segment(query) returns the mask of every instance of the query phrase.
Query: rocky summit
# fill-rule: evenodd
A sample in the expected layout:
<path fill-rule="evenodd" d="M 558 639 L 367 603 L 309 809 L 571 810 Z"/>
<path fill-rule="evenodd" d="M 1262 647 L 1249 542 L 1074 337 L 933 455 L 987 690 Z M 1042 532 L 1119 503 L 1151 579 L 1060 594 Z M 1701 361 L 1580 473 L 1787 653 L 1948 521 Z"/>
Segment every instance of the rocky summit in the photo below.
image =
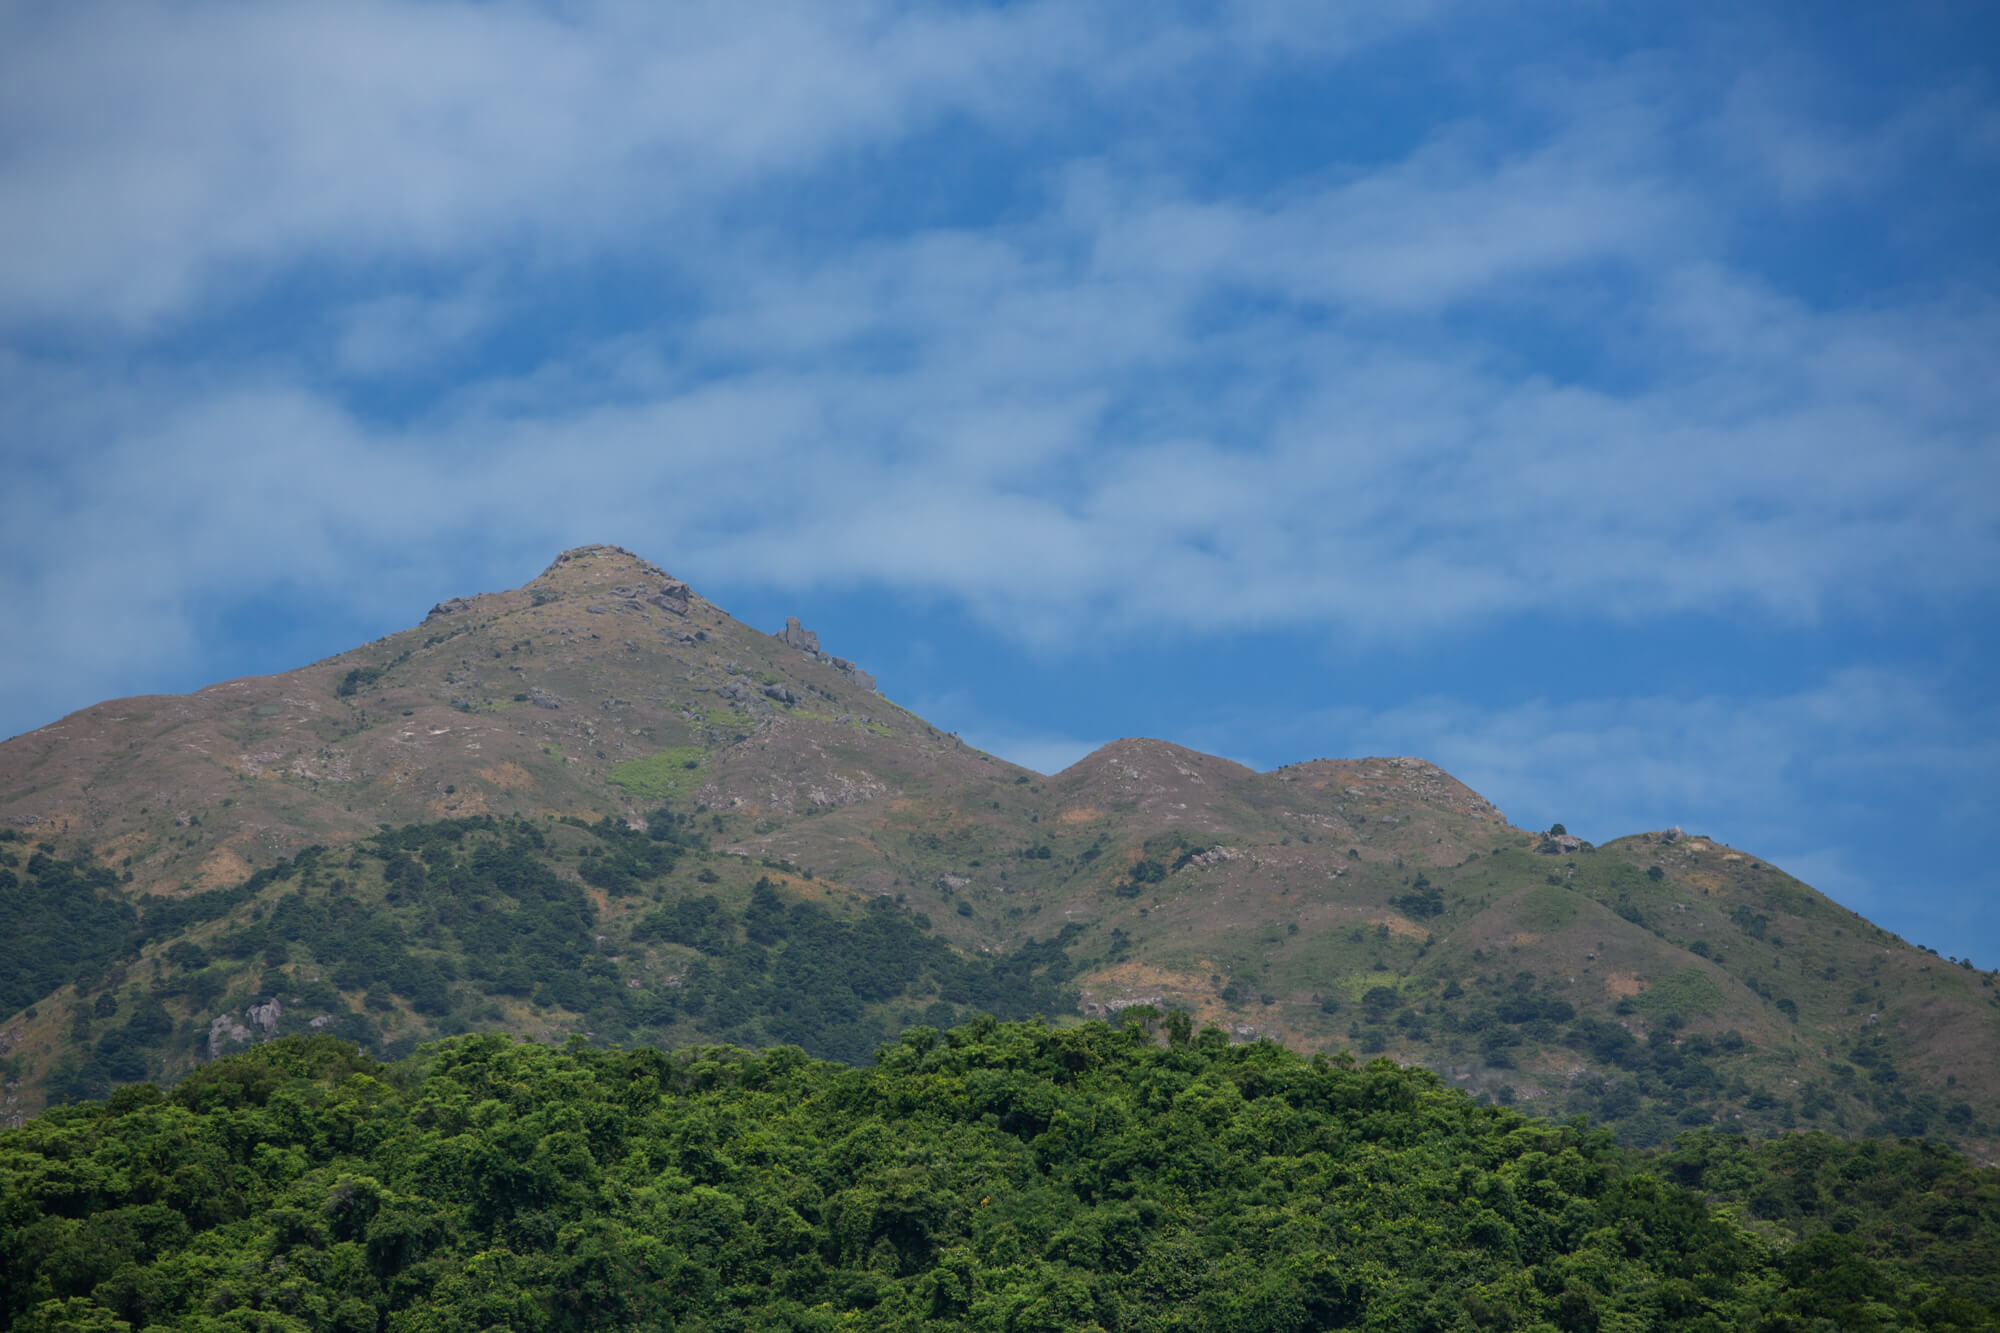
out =
<path fill-rule="evenodd" d="M 615 546 L 568 550 L 521 589 L 441 599 L 417 626 L 288 673 L 97 705 L 0 745 L 0 891 L 12 932 L 0 954 L 0 1057 L 9 1117 L 140 1079 L 172 1080 L 218 1055 L 289 1033 L 333 1032 L 390 1055 L 429 1037 L 483 1029 L 621 1045 L 786 1044 L 860 1063 L 912 1025 L 946 1026 L 974 1015 L 1192 1023 L 1228 1037 L 1426 1065 L 1466 1093 L 1550 1115 L 1588 1114 L 1642 1144 L 1700 1124 L 1764 1135 L 1796 1127 L 1943 1137 L 1990 1162 L 2000 1141 L 2000 995 L 1995 978 L 1902 943 L 1751 852 L 1673 828 L 1592 845 L 1561 829 L 1519 830 L 1484 796 L 1417 756 L 1315 759 L 1263 773 L 1158 740 L 1122 739 L 1047 777 L 971 748 L 883 697 L 871 675 L 793 617 L 774 634 L 740 623 L 668 571 Z"/>

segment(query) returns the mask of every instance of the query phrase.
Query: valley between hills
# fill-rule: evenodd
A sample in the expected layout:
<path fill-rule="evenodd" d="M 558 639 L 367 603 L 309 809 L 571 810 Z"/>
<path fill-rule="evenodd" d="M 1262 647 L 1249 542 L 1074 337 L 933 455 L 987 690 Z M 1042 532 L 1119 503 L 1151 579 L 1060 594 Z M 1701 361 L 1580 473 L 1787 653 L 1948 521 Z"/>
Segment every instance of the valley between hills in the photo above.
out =
<path fill-rule="evenodd" d="M 1762 1137 L 1797 1129 L 1939 1140 L 1991 1165 L 2000 1153 L 2000 992 L 1996 978 L 1897 939 L 1756 855 L 1680 829 L 1638 831 L 1602 845 L 1512 825 L 1486 799 L 1419 757 L 1311 759 L 1264 774 L 1157 740 L 1121 740 L 1048 777 L 977 751 L 898 706 L 795 622 L 777 635 L 742 624 L 662 569 L 615 547 L 569 550 L 523 588 L 441 601 L 421 624 L 301 669 L 175 695 L 112 700 L 0 744 L 0 893 L 11 929 L 0 947 L 0 1060 L 7 1124 L 144 1079 L 170 1084 L 215 1059 L 280 1037 L 330 1033 L 388 1059 L 435 1038 L 486 1031 L 609 1047 L 784 1046 L 859 1065 L 911 1028 L 949 1029 L 984 1013 L 1008 1020 L 1114 1018 L 1159 1034 L 1212 1028 L 1225 1039 L 1424 1066 L 1474 1098 L 1557 1119 L 1583 1113 L 1642 1148 L 1697 1128 Z"/>

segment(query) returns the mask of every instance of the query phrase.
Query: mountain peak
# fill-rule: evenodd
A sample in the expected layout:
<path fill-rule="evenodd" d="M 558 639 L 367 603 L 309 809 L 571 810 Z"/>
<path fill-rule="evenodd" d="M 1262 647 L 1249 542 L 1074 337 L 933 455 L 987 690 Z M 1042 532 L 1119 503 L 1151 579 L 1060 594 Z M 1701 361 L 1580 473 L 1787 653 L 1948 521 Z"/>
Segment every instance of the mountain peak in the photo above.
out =
<path fill-rule="evenodd" d="M 529 586 L 561 577 L 568 579 L 582 578 L 595 583 L 629 577 L 652 578 L 671 578 L 667 571 L 626 549 L 612 544 L 592 543 L 562 551 Z"/>
<path fill-rule="evenodd" d="M 525 587 L 506 593 L 453 597 L 433 605 L 424 623 L 476 611 L 497 614 L 513 608 L 518 594 L 526 593 L 532 606 L 540 606 L 572 597 L 595 597 L 620 605 L 622 610 L 637 611 L 648 605 L 684 618 L 698 600 L 688 584 L 634 553 L 614 545 L 592 544 L 564 550 Z"/>
<path fill-rule="evenodd" d="M 1975 1061 L 2000 1030 L 1999 982 L 1904 948 L 1760 860 L 1673 830 L 1589 846 L 1510 827 L 1484 798 L 1421 757 L 1317 759 L 1262 772 L 1160 739 L 1120 738 L 1043 781 L 901 710 L 795 617 L 774 632 L 738 622 L 660 567 L 614 545 L 567 549 L 525 586 L 439 602 L 425 622 L 284 674 L 226 682 L 189 695 L 108 701 L 0 746 L 0 829 L 46 858 L 74 858 L 105 912 L 163 924 L 138 951 L 17 996 L 41 1016 L 0 1020 L 0 1053 L 46 1075 L 80 1048 L 117 1054 L 100 1023 L 153 976 L 167 1037 L 141 1044 L 179 1069 L 232 1034 L 323 1016 L 401 1041 L 436 1032 L 437 1018 L 542 1033 L 602 1022 L 637 1039 L 762 1039 L 718 1004 L 706 1019 L 675 1007 L 698 962 L 717 976 L 727 951 L 673 914 L 708 900 L 746 911 L 754 886 L 843 914 L 899 907 L 968 957 L 1038 948 L 1090 1013 L 1175 1004 L 1240 1036 L 1269 1035 L 1306 1050 L 1352 1040 L 1542 1110 L 1600 1112 L 1653 1137 L 1721 1113 L 1769 1128 L 1834 1114 L 1856 1128 L 1892 1111 L 1906 1129 L 1941 1111 L 1880 1106 L 1837 1051 L 1941 1100 L 1967 1139 L 2000 1141 L 2000 1077 Z M 357 873 L 413 840 L 443 849 L 467 838 L 544 847 L 548 883 L 574 888 L 592 970 L 614 998 L 582 1004 L 464 957 L 436 986 L 406 977 L 408 1006 L 383 1009 L 366 968 L 333 971 L 353 932 L 326 931 L 320 945 L 266 928 L 279 906 L 378 911 L 416 932 L 457 899 L 456 853 L 426 853 L 432 898 Z M 76 885 L 23 849 L 0 848 L 0 888 L 28 875 L 52 904 L 74 903 Z M 912 993 L 896 1021 L 1019 999 L 944 987 Z M 1702 1060 L 1703 1096 L 1664 1080 L 1677 1051 Z M 647 874 L 634 849 L 687 864 L 683 874 Z M 461 949 L 414 935 L 419 952 Z M 60 934 L 49 955 L 82 958 Z M 573 957 L 549 975 L 589 972 Z"/>

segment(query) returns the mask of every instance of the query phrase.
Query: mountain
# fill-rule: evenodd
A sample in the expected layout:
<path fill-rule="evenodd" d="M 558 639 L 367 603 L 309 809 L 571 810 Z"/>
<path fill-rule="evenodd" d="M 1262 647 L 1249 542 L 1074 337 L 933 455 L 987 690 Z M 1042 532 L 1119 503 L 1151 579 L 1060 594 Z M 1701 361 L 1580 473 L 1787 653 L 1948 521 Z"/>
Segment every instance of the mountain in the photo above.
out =
<path fill-rule="evenodd" d="M 12 1116 L 139 1077 L 170 1078 L 249 1041 L 298 1030 L 334 1030 L 392 1054 L 425 1037 L 485 1029 L 614 1043 L 787 1043 L 853 1061 L 913 1023 L 944 1027 L 968 1016 L 1181 1011 L 1240 1040 L 1266 1035 L 1304 1052 L 1350 1050 L 1433 1067 L 1451 1087 L 1553 1116 L 1586 1111 L 1642 1145 L 1699 1125 L 1763 1133 L 1796 1126 L 1942 1137 L 1991 1162 L 2000 1145 L 2000 1017 L 1996 979 L 1901 942 L 1755 855 L 1677 830 L 1642 832 L 1595 847 L 1563 832 L 1516 829 L 1483 797 L 1420 758 L 1317 759 L 1264 773 L 1156 740 L 1118 740 L 1049 778 L 979 752 L 883 698 L 868 675 L 793 621 L 775 635 L 739 623 L 665 571 L 615 547 L 568 551 L 523 589 L 442 601 L 419 626 L 290 673 L 99 705 L 0 745 L 0 907 L 15 927 L 0 956 L 0 1052 Z"/>

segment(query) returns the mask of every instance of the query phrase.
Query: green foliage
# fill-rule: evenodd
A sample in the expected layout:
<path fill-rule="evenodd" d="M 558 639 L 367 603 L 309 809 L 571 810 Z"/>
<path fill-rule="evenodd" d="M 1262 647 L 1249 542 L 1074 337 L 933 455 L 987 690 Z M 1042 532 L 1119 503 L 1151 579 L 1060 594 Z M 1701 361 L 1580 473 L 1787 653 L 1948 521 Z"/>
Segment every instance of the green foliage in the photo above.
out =
<path fill-rule="evenodd" d="M 1445 906 L 1441 891 L 1421 872 L 1413 880 L 1411 891 L 1393 899 L 1394 905 L 1407 916 L 1421 920 L 1437 917 L 1444 913 Z"/>
<path fill-rule="evenodd" d="M 672 942 L 704 955 L 683 980 L 679 1002 L 700 1032 L 791 1045 L 828 1058 L 863 1063 L 895 1030 L 880 1007 L 884 1002 L 934 995 L 944 1004 L 1012 1019 L 1072 1009 L 1075 997 L 1066 988 L 1072 967 L 1064 948 L 1077 932 L 1074 926 L 1051 941 L 1029 944 L 1007 956 L 961 956 L 888 900 L 877 898 L 863 916 L 839 919 L 813 903 L 785 903 L 768 879 L 759 878 L 745 912 L 733 915 L 711 894 L 650 912 L 634 930 L 634 940 Z"/>
<path fill-rule="evenodd" d="M 245 1025 L 251 1005 L 280 1001 L 277 1032 L 332 1032 L 386 1051 L 397 1042 L 507 1024 L 527 1006 L 616 1042 L 794 1044 L 818 1056 L 860 1063 L 922 1011 L 947 1026 L 969 1011 L 1014 1018 L 1074 1010 L 1067 934 L 1004 954 L 965 957 L 932 933 L 929 922 L 885 899 L 835 908 L 787 899 L 768 878 L 745 885 L 740 858 L 711 856 L 692 818 L 658 807 L 638 830 L 621 819 L 545 823 L 485 816 L 389 829 L 333 858 L 315 846 L 224 891 L 150 903 L 138 913 L 118 900 L 107 873 L 42 857 L 12 887 L 22 930 L 3 943 L 17 963 L 0 980 L 37 999 L 64 981 L 120 977 L 149 946 L 159 967 L 120 989 L 108 981 L 73 1016 L 69 1049 L 43 1084 L 55 1102 L 103 1096 L 118 1084 L 179 1074 L 205 1056 L 210 1019 L 219 1013 Z M 600 913 L 587 890 L 603 890 L 615 906 Z"/>
<path fill-rule="evenodd" d="M 359 690 L 373 685 L 386 674 L 387 668 L 379 666 L 353 668 L 349 670 L 336 688 L 336 696 L 344 698 L 354 696 Z"/>
<path fill-rule="evenodd" d="M 23 873 L 0 868 L 0 917 L 8 926 L 0 935 L 0 1014 L 11 1014 L 65 984 L 91 976 L 115 960 L 130 953 L 136 942 L 139 914 L 117 895 L 117 877 L 107 868 L 36 852 L 29 857 Z"/>
<path fill-rule="evenodd" d="M 1722 990 L 1703 969 L 1691 967 L 1660 980 L 1636 998 L 1637 1005 L 1644 1012 L 1657 1017 L 1677 1016 L 1687 1018 L 1707 1013 L 1722 1001 Z"/>
<path fill-rule="evenodd" d="M 1977 1167 L 1937 1144 L 1908 1140 L 1843 1141 L 1821 1133 L 1791 1135 L 1755 1144 L 1735 1136 L 1706 1133 L 1683 1137 L 1659 1162 L 1667 1178 L 1734 1205 L 1799 1242 L 1781 1259 L 1785 1273 L 1802 1288 L 1794 1304 L 1797 1314 L 1832 1320 L 1841 1328 L 1881 1327 L 1880 1315 L 1864 1308 L 1869 1302 L 1899 1303 L 1892 1279 L 1898 1268 L 1952 1289 L 1914 1307 L 1920 1326 L 1955 1323 L 1972 1328 L 2000 1305 L 2000 1174 Z"/>
<path fill-rule="evenodd" d="M 1890 1147 L 1875 1157 L 1817 1138 L 1752 1150 L 1720 1139 L 1688 1140 L 1656 1170 L 1620 1151 L 1605 1133 L 1477 1106 L 1424 1071 L 1300 1058 L 1271 1045 L 1189 1040 L 1184 1014 L 1159 1047 L 1144 1017 L 1059 1030 L 984 1020 L 948 1031 L 912 1028 L 868 1070 L 816 1063 L 794 1048 L 609 1052 L 458 1038 L 385 1068 L 328 1039 L 289 1038 L 210 1066 L 168 1095 L 144 1086 L 0 1134 L 0 1324 L 21 1328 L 569 1329 L 643 1327 L 706 1329 L 1242 1330 L 1558 1328 L 1983 1328 L 1995 1320 L 1994 1177 L 1934 1148 Z M 1726 1198 L 1783 1233 L 1776 1244 L 1741 1228 L 1694 1190 Z"/>
<path fill-rule="evenodd" d="M 700 771 L 706 759 L 706 751 L 698 746 L 667 747 L 651 755 L 617 764 L 606 775 L 609 781 L 635 796 L 652 800 L 667 800 L 698 784 Z"/>

